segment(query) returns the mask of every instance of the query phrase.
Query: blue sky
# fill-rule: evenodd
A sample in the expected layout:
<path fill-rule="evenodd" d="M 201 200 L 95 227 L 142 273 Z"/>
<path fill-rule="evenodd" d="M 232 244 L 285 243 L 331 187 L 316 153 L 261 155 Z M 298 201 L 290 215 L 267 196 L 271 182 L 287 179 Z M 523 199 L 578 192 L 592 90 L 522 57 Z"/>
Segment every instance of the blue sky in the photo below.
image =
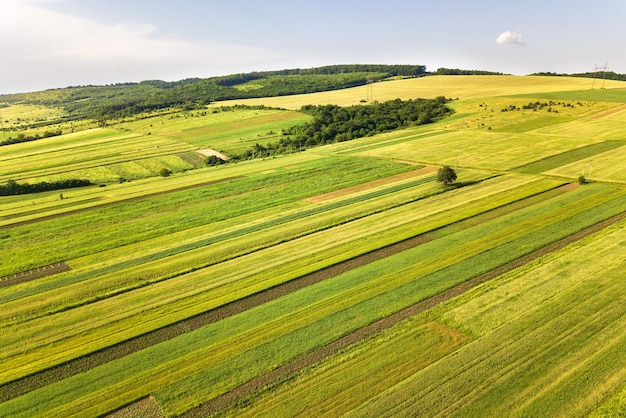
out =
<path fill-rule="evenodd" d="M 243 72 L 354 63 L 421 64 L 432 70 L 442 67 L 488 70 L 520 75 L 541 71 L 584 72 L 608 64 L 609 70 L 626 74 L 626 0 L 580 1 L 576 0 L 474 1 L 419 1 L 398 0 L 387 2 L 365 0 L 267 1 L 233 0 L 0 0 L 0 94 L 88 84 L 105 84 L 153 79 L 170 81 L 193 77 L 205 77 Z"/>

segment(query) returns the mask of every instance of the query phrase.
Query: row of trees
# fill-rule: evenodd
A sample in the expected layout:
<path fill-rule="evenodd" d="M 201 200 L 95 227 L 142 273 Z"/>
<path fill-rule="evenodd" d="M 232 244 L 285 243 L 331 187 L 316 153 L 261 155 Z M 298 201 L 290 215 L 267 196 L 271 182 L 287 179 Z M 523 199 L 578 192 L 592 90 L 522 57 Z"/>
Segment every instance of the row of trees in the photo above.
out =
<path fill-rule="evenodd" d="M 62 135 L 62 131 L 60 130 L 48 131 L 43 132 L 43 134 L 27 135 L 23 133 L 18 134 L 16 138 L 10 137 L 1 141 L 0 142 L 0 146 L 9 145 L 17 143 L 27 142 L 50 137 Z"/>
<path fill-rule="evenodd" d="M 0 196 L 18 195 L 48 191 L 66 189 L 87 186 L 92 184 L 89 180 L 77 179 L 70 179 L 54 182 L 43 182 L 31 184 L 26 183 L 22 184 L 17 183 L 15 180 L 8 180 L 5 185 L 0 185 Z"/>

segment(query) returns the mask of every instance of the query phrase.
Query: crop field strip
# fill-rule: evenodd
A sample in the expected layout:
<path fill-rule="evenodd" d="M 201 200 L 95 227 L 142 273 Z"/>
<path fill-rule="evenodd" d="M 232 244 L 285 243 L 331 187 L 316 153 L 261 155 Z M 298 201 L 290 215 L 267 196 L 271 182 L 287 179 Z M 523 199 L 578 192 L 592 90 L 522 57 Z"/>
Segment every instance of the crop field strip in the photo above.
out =
<path fill-rule="evenodd" d="M 434 219 L 426 219 L 416 225 L 417 231 L 411 223 L 412 218 L 399 218 L 397 214 L 400 210 L 403 214 L 413 212 L 415 216 L 424 217 L 410 208 L 406 209 L 401 207 L 393 211 L 387 211 L 373 216 L 380 218 L 379 224 L 382 229 L 372 230 L 370 218 L 365 218 L 337 228 L 350 232 L 351 241 L 338 245 L 336 241 L 337 231 L 333 230 L 325 231 L 269 248 L 265 252 L 260 251 L 247 257 L 235 259 L 217 266 L 206 273 L 202 270 L 173 278 L 161 283 L 146 288 L 138 289 L 135 293 L 139 292 L 137 296 L 144 300 L 143 305 L 148 308 L 146 296 L 154 291 L 160 292 L 159 287 L 173 289 L 174 284 L 179 289 L 174 293 L 180 296 L 191 292 L 200 296 L 204 290 L 212 288 L 214 282 L 221 285 L 212 292 L 219 291 L 214 297 L 223 294 L 216 301 L 225 298 L 224 302 L 232 301 L 239 292 L 245 291 L 244 295 L 255 290 L 245 290 L 248 282 L 252 283 L 257 282 L 265 287 L 271 286 L 299 275 L 308 273 L 358 254 L 380 248 L 397 241 L 403 240 L 446 224 L 450 221 L 450 215 L 445 211 L 438 210 L 436 201 L 429 203 L 435 211 Z M 484 206 L 491 205 L 499 206 L 520 198 L 529 193 L 533 194 L 554 186 L 552 182 L 535 182 L 522 189 L 502 193 L 502 200 L 499 204 L 492 194 L 490 200 L 484 196 L 475 202 L 474 207 L 466 204 L 461 212 L 462 218 L 482 212 L 493 206 Z M 289 255 L 285 260 L 284 253 L 294 254 L 293 250 L 286 252 L 281 248 L 287 246 L 292 247 L 296 244 L 305 248 L 311 248 L 310 242 L 315 242 L 320 249 L 306 257 L 293 256 Z M 270 257 L 272 263 L 264 266 L 258 273 L 249 269 L 246 265 L 256 265 L 255 259 L 267 259 L 268 251 L 276 255 Z M 193 304 L 182 299 L 180 302 L 199 313 L 202 306 L 209 302 L 209 306 L 214 303 L 202 296 L 204 302 Z M 19 317 L 18 310 L 30 309 L 23 299 L 15 300 L 15 305 L 11 312 Z M 467 193 L 463 193 L 459 190 L 456 194 L 456 199 L 465 199 L 469 197 Z M 356 235 L 355 225 L 362 224 L 362 238 Z M 379 238 L 377 242 L 373 244 L 367 237 L 377 233 Z M 229 279 L 222 284 L 219 271 L 223 271 Z M 514 179 L 513 184 L 521 185 L 529 181 L 522 179 Z M 24 331 L 31 332 L 35 324 L 31 321 Z M 128 301 L 122 301 L 127 298 L 120 295 L 117 299 L 123 304 L 133 303 Z M 244 267 L 241 273 L 235 274 L 234 267 L 239 266 Z M 327 244 L 321 245 L 320 236 L 327 236 Z M 510 183 L 500 180 L 502 187 L 510 187 Z M 260 280 L 261 277 L 266 277 L 264 271 L 272 271 L 271 276 Z M 394 228 L 389 221 L 396 218 L 395 222 L 399 226 Z M 33 300 L 38 301 L 42 295 L 36 293 Z M 207 282 L 206 274 L 211 273 L 212 279 Z M 72 312 L 59 312 L 59 315 L 66 316 Z M 80 330 L 73 324 L 73 332 Z M 319 260 L 311 264 L 308 259 Z M 263 288 L 256 284 L 255 288 L 259 290 Z M 94 327 L 98 321 L 90 321 Z M 338 256 L 333 254 L 341 248 Z M 247 277 L 244 281 L 237 276 Z M 49 324 L 45 324 L 43 328 L 48 329 Z M 322 258 L 321 254 L 330 254 Z M 284 264 L 289 259 L 294 261 Z M 46 318 L 40 318 L 47 323 Z M 301 250 L 296 250 L 296 255 Z M 442 196 L 445 200 L 448 196 Z M 231 283 L 225 287 L 225 283 Z M 362 243 L 356 245 L 357 241 Z M 154 295 L 161 299 L 156 293 Z M 488 204 L 484 200 L 489 200 Z M 188 290 L 183 290 L 182 286 Z M 5 306 L 9 306 L 5 301 Z M 76 309 L 80 311 L 85 309 Z M 460 215 L 452 215 L 456 217 Z M 256 278 L 260 273 L 260 277 Z"/>
<path fill-rule="evenodd" d="M 536 185 L 532 184 L 526 187 L 526 191 L 522 195 L 517 194 L 522 190 L 516 190 L 512 193 L 504 194 L 503 196 L 504 200 L 499 204 L 506 204 L 512 200 L 510 199 L 516 200 L 524 196 L 529 193 L 533 194 L 554 186 L 556 184 L 551 182 L 544 183 L 538 182 L 540 183 Z M 479 212 L 467 212 L 467 215 L 463 216 L 472 216 L 472 214 L 481 212 L 488 209 L 490 207 L 485 207 L 483 201 L 478 201 L 476 205 L 476 210 Z M 18 304 L 12 309 L 16 309 L 19 307 L 23 309 L 25 308 L 28 309 L 28 304 L 24 305 L 25 299 L 21 298 L 14 301 Z M 433 226 L 429 227 L 427 227 L 418 231 L 418 233 L 427 231 L 433 228 Z M 407 235 L 402 236 L 402 238 L 409 238 L 415 235 L 415 233 L 410 233 Z M 34 294 L 34 300 L 39 300 L 42 294 Z M 446 221 L 441 221 L 441 223 L 436 223 L 434 227 L 437 225 L 442 225 Z M 366 222 L 365 227 L 367 231 L 370 228 Z M 328 236 L 332 238 L 333 235 L 332 230 Z M 399 239 L 389 241 L 389 243 L 393 243 Z M 13 315 L 17 315 L 17 311 L 13 311 Z M 390 214 L 392 215 L 387 215 L 387 217 L 391 216 L 392 217 L 396 215 Z M 447 215 L 443 214 L 445 219 L 447 219 Z M 187 280 L 185 276 L 181 279 Z M 494 201 L 492 204 L 498 205 Z M 84 287 L 84 283 L 79 286 Z M 367 246 L 371 246 L 371 244 L 366 244 Z M 263 257 L 263 253 L 259 256 Z M 75 291 L 70 291 L 71 294 Z M 225 269 L 229 272 L 231 270 Z M 435 206 L 437 204 L 431 204 Z M 354 254 L 358 254 L 358 250 L 357 252 Z M 6 304 L 6 300 L 4 303 Z"/>
<path fill-rule="evenodd" d="M 515 168 L 514 171 L 530 174 L 538 174 L 550 170 L 588 158 L 622 147 L 626 146 L 626 143 L 618 141 L 605 141 L 562 153 Z"/>
<path fill-rule="evenodd" d="M 497 289 L 487 302 L 471 296 L 468 288 L 458 294 L 463 296 L 448 304 L 437 303 L 437 308 L 425 316 L 410 315 L 411 319 L 403 324 L 393 326 L 389 331 L 396 329 L 393 333 L 385 332 L 375 340 L 371 338 L 346 350 L 337 350 L 341 355 L 323 361 L 313 369 L 309 364 L 291 371 L 277 370 L 246 384 L 227 394 L 189 412 L 187 416 L 207 416 L 222 412 L 226 415 L 249 416 L 269 415 L 278 416 L 297 416 L 309 414 L 317 408 L 326 414 L 342 415 L 379 393 L 398 391 L 394 385 L 409 381 L 406 370 L 412 375 L 455 349 L 459 346 L 447 346 L 448 350 L 433 356 L 429 355 L 440 350 L 441 338 L 430 346 L 410 351 L 410 356 L 403 355 L 407 350 L 397 350 L 398 345 L 406 347 L 416 343 L 415 339 L 397 341 L 405 335 L 411 335 L 433 324 L 444 326 L 448 322 L 445 315 L 455 306 L 463 307 L 464 303 L 472 304 L 463 311 L 471 310 L 471 317 L 480 317 L 488 308 L 512 303 L 523 304 L 526 309 L 534 305 L 520 298 L 517 302 L 508 302 L 513 297 L 503 289 L 512 280 L 506 276 L 520 276 L 544 265 L 543 259 L 547 259 L 547 266 L 554 262 L 560 263 L 558 254 L 569 254 L 569 248 L 581 248 L 580 241 L 596 240 L 600 232 L 599 241 L 607 241 L 602 235 L 610 235 L 611 226 L 626 219 L 623 213 L 526 256 L 494 274 L 489 280 L 501 277 L 492 284 L 477 291 L 489 295 L 489 289 Z M 584 357 L 596 350 L 615 353 L 618 346 L 615 337 L 611 337 L 613 344 L 610 350 L 605 343 L 598 347 L 592 345 L 569 361 L 569 365 L 589 363 Z M 519 409 L 519 396 L 498 394 L 496 399 L 482 405 L 501 405 L 506 398 L 513 408 Z M 524 290 L 533 298 L 548 299 L 552 297 L 539 290 Z M 559 382 L 558 372 L 537 381 Z M 459 365 L 453 379 L 461 380 L 465 377 L 457 371 L 466 369 L 466 365 Z M 551 285 L 549 291 L 563 291 L 563 283 Z M 605 251 L 600 253 L 604 259 L 610 259 L 615 253 Z M 545 283 L 551 283 L 551 279 L 534 274 Z M 494 313 L 488 312 L 488 316 L 497 317 L 499 311 L 493 309 Z M 498 322 L 503 324 L 513 319 L 498 318 Z M 391 412 L 381 409 L 377 413 L 386 416 Z M 393 373 L 394 367 L 402 367 L 402 373 Z M 618 338 L 624 338 L 623 329 L 618 329 Z M 482 415 L 486 412 L 473 410 L 472 415 Z M 608 329 L 600 331 L 610 337 L 612 331 Z M 422 415 L 434 415 L 437 410 L 430 410 Z M 560 283 L 569 280 L 567 275 L 560 278 Z M 491 373 L 485 373 L 482 379 L 490 379 Z M 458 333 L 447 328 L 445 334 Z M 518 374 L 526 374 L 528 369 L 524 368 Z M 299 375 L 295 380 L 289 380 L 289 376 Z M 427 334 L 420 337 L 422 341 L 429 338 Z M 536 395 L 536 391 L 527 390 L 526 395 L 531 393 Z M 429 390 L 438 390 L 436 386 L 431 385 Z M 597 336 L 594 341 L 606 341 Z M 549 338 L 549 344 L 554 344 L 554 338 Z M 514 311 L 508 310 L 507 315 L 513 315 Z M 268 388 L 273 388 L 271 393 L 265 393 Z M 415 416 L 416 411 L 412 409 L 410 415 Z M 571 270 L 573 265 L 563 264 Z M 458 337 L 475 334 L 471 332 Z M 503 332 L 496 332 L 496 338 Z M 565 341 L 561 340 L 558 344 L 563 345 Z M 302 368 L 305 373 L 297 373 Z M 361 408 L 363 412 L 372 410 Z M 276 386 L 286 381 L 283 386 Z"/>
<path fill-rule="evenodd" d="M 159 180 L 146 179 L 128 183 L 110 185 L 105 188 L 88 188 L 84 190 L 75 189 L 65 193 L 71 202 L 59 201 L 57 192 L 47 193 L 42 193 L 43 198 L 36 202 L 29 196 L 5 197 L 16 202 L 6 204 L 5 208 L 0 208 L 0 219 L 16 219 L 20 217 L 37 218 L 36 214 L 48 212 L 63 213 L 67 206 L 88 204 L 84 207 L 94 207 L 114 202 L 121 202 L 128 199 L 140 200 L 143 195 L 159 192 L 174 193 L 178 190 L 190 190 L 195 185 L 212 184 L 229 179 L 251 178 L 268 169 L 284 169 L 284 159 L 274 159 L 257 163 L 253 168 L 246 164 L 220 169 L 206 169 L 195 172 L 186 173 Z M 321 158 L 313 154 L 299 154 L 289 158 L 292 163 L 299 164 L 312 163 Z M 13 222 L 4 222 L 0 228 L 10 226 Z"/>
<path fill-rule="evenodd" d="M 222 318 L 241 311 L 237 306 L 242 306 L 246 309 L 259 303 L 270 300 L 271 296 L 266 296 L 266 293 L 278 296 L 301 287 L 318 281 L 325 277 L 335 275 L 346 269 L 345 265 L 354 266 L 364 263 L 364 259 L 371 260 L 376 259 L 383 254 L 390 254 L 413 245 L 416 239 L 419 244 L 427 237 L 419 236 L 418 237 L 375 251 L 338 264 L 300 278 L 260 293 L 229 304 L 223 307 L 197 317 L 174 324 L 111 348 L 115 353 L 128 353 L 121 345 L 129 344 L 135 350 L 146 345 L 140 341 L 145 339 L 153 344 L 157 341 L 162 341 L 154 335 L 165 335 L 169 339 L 176 335 L 176 331 L 196 329 L 201 324 L 207 324 L 218 318 Z M 93 355 L 89 355 L 82 359 L 68 363 L 69 367 L 60 369 L 67 373 L 76 374 L 87 366 L 80 366 L 81 362 L 92 367 L 103 362 L 96 358 L 111 359 L 106 352 L 102 351 Z M 29 378 L 18 383 L 22 387 L 32 387 L 28 382 Z M 14 388 L 15 384 L 4 390 L 14 393 L 19 393 Z M 51 369 L 43 373 L 54 373 L 57 369 Z M 34 375 L 32 379 L 41 380 L 40 376 Z M 50 381 L 50 378 L 43 378 L 44 381 Z M 545 200 L 544 192 L 540 197 Z M 516 205 L 514 203 L 504 207 Z M 230 312 L 230 315 L 223 312 Z"/>
<path fill-rule="evenodd" d="M 481 331 L 473 344 L 468 345 L 446 361 L 427 369 L 388 391 L 365 408 L 361 408 L 357 416 L 385 411 L 384 415 L 406 415 L 406 401 L 420 403 L 426 416 L 437 413 L 479 415 L 508 414 L 525 416 L 550 415 L 587 415 L 594 406 L 594 396 L 603 391 L 613 391 L 626 381 L 623 369 L 624 323 L 623 280 L 619 280 L 624 263 L 614 262 L 619 250 L 611 233 L 591 244 L 592 260 L 599 260 L 598 265 L 575 262 L 586 247 L 574 247 L 563 254 L 563 260 L 556 258 L 546 265 L 538 264 L 513 276 L 530 279 L 535 286 L 514 286 L 515 281 L 502 284 L 502 288 L 492 287 L 494 295 L 485 292 L 474 300 L 466 298 L 467 308 L 475 307 L 488 296 L 490 310 L 467 315 L 478 320 L 475 326 L 465 319 L 461 321 L 472 329 Z M 471 391 L 460 389 L 464 380 L 476 383 Z M 555 265 L 561 274 L 555 277 L 544 273 Z M 455 374 L 444 377 L 443 368 L 456 370 Z M 514 304 L 517 310 L 506 309 L 505 304 Z M 504 360 L 505 368 L 494 366 Z M 625 238 L 622 221 L 621 239 Z M 456 305 L 462 307 L 462 298 Z M 619 379 L 612 380 L 611 374 Z M 502 298 L 497 302 L 492 298 Z"/>

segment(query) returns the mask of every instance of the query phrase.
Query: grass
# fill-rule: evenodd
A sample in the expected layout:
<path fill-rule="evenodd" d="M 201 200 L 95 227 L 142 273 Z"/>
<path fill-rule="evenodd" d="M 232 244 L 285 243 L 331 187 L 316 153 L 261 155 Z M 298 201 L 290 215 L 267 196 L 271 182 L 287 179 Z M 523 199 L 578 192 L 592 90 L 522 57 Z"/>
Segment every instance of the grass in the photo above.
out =
<path fill-rule="evenodd" d="M 283 129 L 309 121 L 311 117 L 298 112 L 273 109 L 240 109 L 234 108 L 227 110 L 213 108 L 209 110 L 201 110 L 163 115 L 115 125 L 117 129 L 124 131 L 147 133 L 161 137 L 188 143 L 198 147 L 215 149 L 227 154 L 238 153 L 258 143 L 274 142 L 278 140 Z"/>
<path fill-rule="evenodd" d="M 558 169 L 559 167 L 590 158 L 602 153 L 609 152 L 626 145 L 625 143 L 616 141 L 605 141 L 558 154 L 552 156 L 544 159 L 533 162 L 517 168 L 516 171 L 529 174 L 537 174 L 551 170 Z"/>
<path fill-rule="evenodd" d="M 445 164 L 455 167 L 467 167 L 494 170 L 506 170 L 573 149 L 600 142 L 593 138 L 566 138 L 555 136 L 539 137 L 531 133 L 513 134 L 490 132 L 458 131 L 453 131 L 439 134 L 431 138 L 421 137 L 419 141 L 405 141 L 379 149 L 374 149 L 356 154 L 364 156 L 368 155 L 407 160 L 422 163 L 432 163 Z"/>
<path fill-rule="evenodd" d="M 388 81 L 372 85 L 373 99 L 449 96 L 456 115 L 437 123 L 326 146 L 287 156 L 204 169 L 196 148 L 203 147 L 236 151 L 257 142 L 273 141 L 280 129 L 305 120 L 299 112 L 270 109 L 205 109 L 159 112 L 110 126 L 4 147 L 0 155 L 0 180 L 32 181 L 80 175 L 112 182 L 105 187 L 92 187 L 53 193 L 0 198 L 0 276 L 66 260 L 73 270 L 0 289 L 0 382 L 9 382 L 100 350 L 114 350 L 113 345 L 313 273 L 327 272 L 323 280 L 225 318 L 68 377 L 50 381 L 0 405 L 0 416 L 99 416 L 152 394 L 167 415 L 178 415 L 394 313 L 484 273 L 501 271 L 504 265 L 617 214 L 626 208 L 623 134 L 623 82 L 607 82 L 607 90 L 589 91 L 591 80 L 562 77 L 450 76 Z M 242 404 L 221 412 L 226 415 L 456 416 L 573 416 L 613 414 L 623 410 L 626 375 L 622 350 L 626 343 L 622 254 L 626 237 L 624 221 L 509 272 L 464 294 L 355 345 L 288 380 L 247 395 Z M 305 104 L 358 104 L 365 96 L 365 87 L 318 94 L 246 101 L 296 109 Z M 444 189 L 435 183 L 433 172 L 408 176 L 424 164 L 454 166 L 462 188 Z M 420 245 L 387 252 L 385 258 L 355 258 L 419 235 Z M 561 188 L 566 182 L 592 169 L 590 185 Z M 509 110 L 537 101 L 554 101 L 550 109 Z M 352 260 L 342 273 L 322 269 Z M 163 166 L 177 173 L 167 178 L 154 177 Z M 137 179 L 119 185 L 119 177 Z"/>
<path fill-rule="evenodd" d="M 434 98 L 440 96 L 464 99 L 519 95 L 524 94 L 534 98 L 543 93 L 578 91 L 591 88 L 592 80 L 584 78 L 525 76 L 499 76 L 433 76 L 376 83 L 372 85 L 371 95 L 372 99 L 380 102 L 396 99 Z M 244 104 L 252 106 L 257 105 L 262 105 L 292 109 L 298 109 L 307 104 L 319 105 L 326 104 L 337 104 L 342 106 L 357 105 L 369 96 L 366 85 L 349 89 L 328 92 L 282 97 L 251 99 L 220 102 L 220 105 Z M 607 92 L 624 87 L 624 82 L 606 80 L 605 88 Z M 571 97 L 553 97 L 562 100 L 579 100 L 573 93 Z M 624 93 L 616 90 L 613 94 L 619 97 L 623 97 Z"/>
<path fill-rule="evenodd" d="M 449 235 L 431 243 L 380 261 L 285 297 L 283 302 L 273 302 L 254 309 L 240 318 L 249 317 L 261 322 L 258 326 L 250 323 L 236 327 L 264 338 L 258 349 L 243 352 L 248 345 L 228 345 L 226 351 L 213 347 L 206 347 L 186 360 L 196 369 L 200 367 L 198 355 L 209 362 L 204 350 L 210 349 L 239 370 L 243 367 L 248 373 L 268 367 L 267 361 L 276 362 L 280 358 L 288 359 L 302 350 L 322 343 L 335 334 L 319 333 L 319 326 L 326 330 L 330 323 L 343 324 L 336 332 L 358 328 L 358 324 L 388 314 L 420 299 L 436 293 L 452 285 L 508 260 L 521 252 L 529 251 L 559 236 L 566 236 L 572 229 L 593 222 L 593 216 L 602 216 L 606 211 L 601 204 L 598 208 L 586 209 L 584 205 L 570 204 L 564 208 L 554 200 L 550 205 L 549 217 L 543 210 L 533 208 L 518 215 L 527 218 L 525 222 L 513 223 L 510 217 L 486 223 L 468 230 Z M 176 395 L 166 398 L 179 405 L 169 412 L 187 408 L 193 399 L 199 399 L 201 389 L 210 379 L 203 373 L 178 381 L 172 389 Z M 80 334 L 81 347 L 85 349 L 112 334 L 106 328 L 127 329 L 131 322 L 116 320 L 106 316 L 97 315 L 90 320 L 90 326 L 96 326 L 99 337 L 92 333 Z M 622 207 L 624 196 L 617 198 L 622 200 L 610 199 L 611 194 L 601 188 L 592 193 L 588 189 L 578 192 L 588 196 L 585 200 L 596 202 L 600 199 L 606 199 L 608 207 Z M 35 358 L 58 358 L 58 355 L 38 353 L 34 351 L 28 367 L 33 367 Z M 258 338 L 230 335 L 223 345 L 232 338 L 252 344 Z M 317 296 L 313 296 L 318 289 L 323 289 L 324 296 L 319 305 L 312 304 Z M 181 372 L 181 377 L 187 374 L 185 367 L 170 365 L 169 379 L 173 378 L 171 374 L 172 366 Z M 170 301 L 163 308 L 180 312 L 183 305 L 177 307 Z M 235 325 L 230 325 L 230 318 L 216 327 L 226 327 L 234 333 Z M 231 372 L 226 374 L 220 367 L 211 372 L 218 376 L 234 376 Z M 275 267 L 285 265 L 278 259 L 275 265 L 266 266 L 275 274 L 280 274 Z M 143 319 L 131 319 L 136 324 L 155 323 L 143 315 Z M 182 292 L 169 290 L 160 295 L 161 303 L 164 294 L 183 296 Z M 63 343 L 76 348 L 79 340 L 65 339 Z M 302 340 L 304 335 L 318 335 L 323 339 Z M 11 361 L 4 363 L 14 371 L 20 368 Z M 275 315 L 282 327 L 267 321 Z M 147 363 L 131 357 L 127 359 L 147 367 Z M 154 312 L 162 319 L 167 311 L 160 309 Z M 152 375 L 145 382 L 154 386 L 156 377 Z M 276 304 L 280 304 L 288 311 L 274 311 Z M 80 309 L 63 316 L 80 316 Z M 28 328 L 29 332 L 36 331 L 37 326 L 32 322 Z M 269 333 L 256 334 L 259 325 Z M 497 223 L 513 225 L 509 228 L 501 229 Z M 138 306 L 134 303 L 118 300 L 126 306 Z M 109 325 L 98 325 L 95 318 L 99 318 Z M 305 324 L 311 320 L 315 321 L 303 328 L 296 324 Z M 19 338 L 19 332 L 15 327 L 15 334 L 10 338 Z M 575 196 L 568 195 L 566 200 L 576 201 Z M 177 388 L 184 388 L 185 397 L 180 397 L 181 392 Z M 259 313 L 256 309 L 268 309 L 267 313 Z M 81 331 L 74 322 L 73 332 Z M 468 241 L 464 236 L 480 237 Z M 286 331 L 295 325 L 292 335 Z M 302 302 L 288 302 L 292 297 Z M 59 353 L 66 352 L 67 348 L 60 347 Z M 242 353 L 243 358 L 237 356 L 233 350 Z M 295 307 L 302 303 L 300 314 Z M 63 332 L 56 332 L 57 337 L 65 336 Z M 418 259 L 424 264 L 413 265 Z M 490 248 L 494 250 L 489 254 L 484 252 Z M 219 391 L 222 386 L 218 385 L 213 389 Z M 28 360 L 21 356 L 19 362 Z M 148 304 L 144 297 L 144 309 Z M 20 337 L 21 341 L 32 339 Z M 114 308 L 111 313 L 120 312 Z M 282 357 L 275 357 L 279 351 Z M 184 343 L 187 349 L 193 349 Z M 177 362 L 187 358 L 183 356 Z M 243 379 L 245 375 L 236 375 Z M 164 361 L 165 357 L 157 356 Z"/>
<path fill-rule="evenodd" d="M 496 181 L 492 187 L 491 200 L 485 197 L 485 191 L 474 193 L 476 202 L 473 206 L 461 206 L 462 202 L 472 198 L 473 193 L 451 192 L 437 200 L 449 201 L 448 205 L 442 207 L 437 201 L 429 202 L 428 206 L 417 203 L 378 214 L 289 242 L 225 262 L 208 270 L 201 270 L 110 299 L 97 302 L 102 309 L 98 319 L 91 314 L 90 320 L 79 327 L 74 319 L 82 316 L 81 312 L 93 311 L 96 305 L 78 308 L 71 311 L 60 312 L 53 317 L 44 317 L 13 326 L 13 334 L 4 341 L 6 348 L 5 355 L 11 355 L 9 338 L 17 342 L 31 339 L 22 332 L 30 334 L 47 333 L 52 322 L 60 326 L 64 323 L 71 326 L 50 335 L 48 343 L 59 340 L 64 346 L 48 348 L 59 352 L 55 355 L 36 355 L 29 367 L 37 367 L 37 363 L 45 362 L 65 351 L 65 356 L 73 354 L 64 348 L 66 344 L 72 345 L 67 333 L 78 335 L 90 328 L 99 335 L 105 334 L 108 327 L 120 328 L 120 314 L 131 319 L 134 309 L 119 310 L 117 306 L 138 306 L 133 300 L 142 301 L 140 310 L 145 314 L 161 316 L 159 322 L 164 323 L 192 311 L 199 312 L 211 306 L 216 306 L 262 288 L 332 264 L 338 261 L 435 228 L 450 222 L 451 218 L 470 216 L 498 203 L 493 197 L 500 192 L 504 203 L 550 186 L 550 183 L 525 185 L 525 180 L 512 178 Z M 13 316 L 24 310 L 32 309 L 29 299 L 37 304 L 43 294 L 39 291 L 33 298 L 17 299 L 12 303 L 4 303 Z M 119 337 L 141 332 L 130 323 L 141 323 L 140 328 L 154 327 L 154 319 L 139 321 L 132 319 L 127 328 Z M 106 343 L 93 335 L 91 345 Z M 166 306 L 175 315 L 158 313 Z M 89 294 L 90 284 L 83 283 L 84 290 Z M 458 206 L 456 213 L 443 209 Z M 185 295 L 196 295 L 195 299 L 184 299 Z M 83 345 L 81 351 L 91 350 L 89 345 Z M 17 351 L 27 349 L 24 345 L 16 346 Z M 517 190 L 506 190 L 517 185 L 522 187 Z M 149 313 L 146 309 L 151 305 L 156 309 Z M 179 300 L 177 309 L 170 303 Z M 69 287 L 68 291 L 71 296 L 75 291 Z M 210 297 L 202 293 L 210 290 Z M 379 237 L 373 242 L 371 236 Z M 421 211 L 416 211 L 413 207 L 419 207 Z"/>
<path fill-rule="evenodd" d="M 563 176 L 571 176 L 584 174 L 588 180 L 595 181 L 605 181 L 626 183 L 626 168 L 622 163 L 626 157 L 626 142 L 621 147 L 599 154 L 582 159 L 564 166 L 558 167 L 546 173 Z"/>
<path fill-rule="evenodd" d="M 599 234 L 503 276 L 435 309 L 396 326 L 304 372 L 296 379 L 259 395 L 227 413 L 244 416 L 300 416 L 311 412 L 355 416 L 431 416 L 437 414 L 460 416 L 480 416 L 500 414 L 520 416 L 588 415 L 605 395 L 616 393 L 599 410 L 611 404 L 619 405 L 619 387 L 626 382 L 620 350 L 626 340 L 623 304 L 618 302 L 624 286 L 619 271 L 625 267 L 623 262 L 615 264 L 616 257 L 622 250 L 626 237 L 623 226 Z M 432 346 L 409 350 L 415 344 Z M 591 260 L 586 251 L 592 251 Z"/>
<path fill-rule="evenodd" d="M 333 159 L 314 160 L 299 167 L 263 174 L 263 173 L 184 191 L 168 193 L 166 200 L 160 196 L 123 203 L 65 217 L 13 228 L 0 252 L 11 251 L 14 269 L 26 270 L 32 266 L 52 264 L 56 260 L 62 261 L 195 227 L 211 222 L 217 222 L 288 203 L 297 204 L 303 198 L 410 170 L 410 166 L 379 160 L 366 160 L 356 157 L 338 157 Z M 81 233 L 73 232 L 78 227 Z"/>

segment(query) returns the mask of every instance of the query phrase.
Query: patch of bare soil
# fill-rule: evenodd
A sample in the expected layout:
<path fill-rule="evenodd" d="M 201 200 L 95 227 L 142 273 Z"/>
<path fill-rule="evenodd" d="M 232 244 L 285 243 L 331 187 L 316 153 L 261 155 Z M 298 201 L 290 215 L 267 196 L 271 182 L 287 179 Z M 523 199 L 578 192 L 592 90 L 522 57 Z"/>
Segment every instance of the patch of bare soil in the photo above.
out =
<path fill-rule="evenodd" d="M 320 195 L 307 198 L 304 200 L 310 203 L 319 203 L 345 196 L 355 193 L 372 189 L 377 187 L 386 185 L 416 177 L 436 171 L 439 167 L 431 166 L 425 166 L 423 168 L 380 179 L 357 185 L 334 191 Z"/>
<path fill-rule="evenodd" d="M 561 186 L 556 189 L 560 190 L 565 191 L 570 191 L 578 188 L 579 186 L 580 188 L 580 184 L 575 182 L 571 182 L 573 183 L 568 183 Z"/>
<path fill-rule="evenodd" d="M 8 276 L 0 277 L 0 288 L 10 286 L 53 275 L 62 272 L 71 270 L 71 268 L 65 261 L 29 270 L 13 274 Z"/>
<path fill-rule="evenodd" d="M 626 110 L 626 104 L 610 108 L 600 112 L 598 112 L 587 117 L 587 119 L 595 120 L 607 117 L 616 113 L 618 113 L 624 110 Z"/>
<path fill-rule="evenodd" d="M 159 403 L 151 396 L 142 399 L 116 411 L 110 414 L 106 415 L 106 418 L 161 418 L 166 416 L 161 409 Z"/>
<path fill-rule="evenodd" d="M 196 151 L 196 152 L 208 157 L 209 156 L 215 156 L 221 159 L 222 160 L 227 161 L 229 158 L 225 155 L 217 151 L 210 149 L 200 149 Z"/>
<path fill-rule="evenodd" d="M 351 345 L 361 341 L 414 316 L 462 294 L 479 285 L 524 265 L 547 254 L 558 250 L 572 243 L 601 230 L 614 223 L 626 218 L 626 212 L 624 212 L 526 255 L 522 257 L 453 287 L 437 295 L 422 301 L 345 336 L 325 346 L 319 348 L 248 382 L 183 414 L 182 417 L 206 417 L 246 400 L 266 387 L 278 384 L 296 374 L 302 370 L 338 353 Z"/>

